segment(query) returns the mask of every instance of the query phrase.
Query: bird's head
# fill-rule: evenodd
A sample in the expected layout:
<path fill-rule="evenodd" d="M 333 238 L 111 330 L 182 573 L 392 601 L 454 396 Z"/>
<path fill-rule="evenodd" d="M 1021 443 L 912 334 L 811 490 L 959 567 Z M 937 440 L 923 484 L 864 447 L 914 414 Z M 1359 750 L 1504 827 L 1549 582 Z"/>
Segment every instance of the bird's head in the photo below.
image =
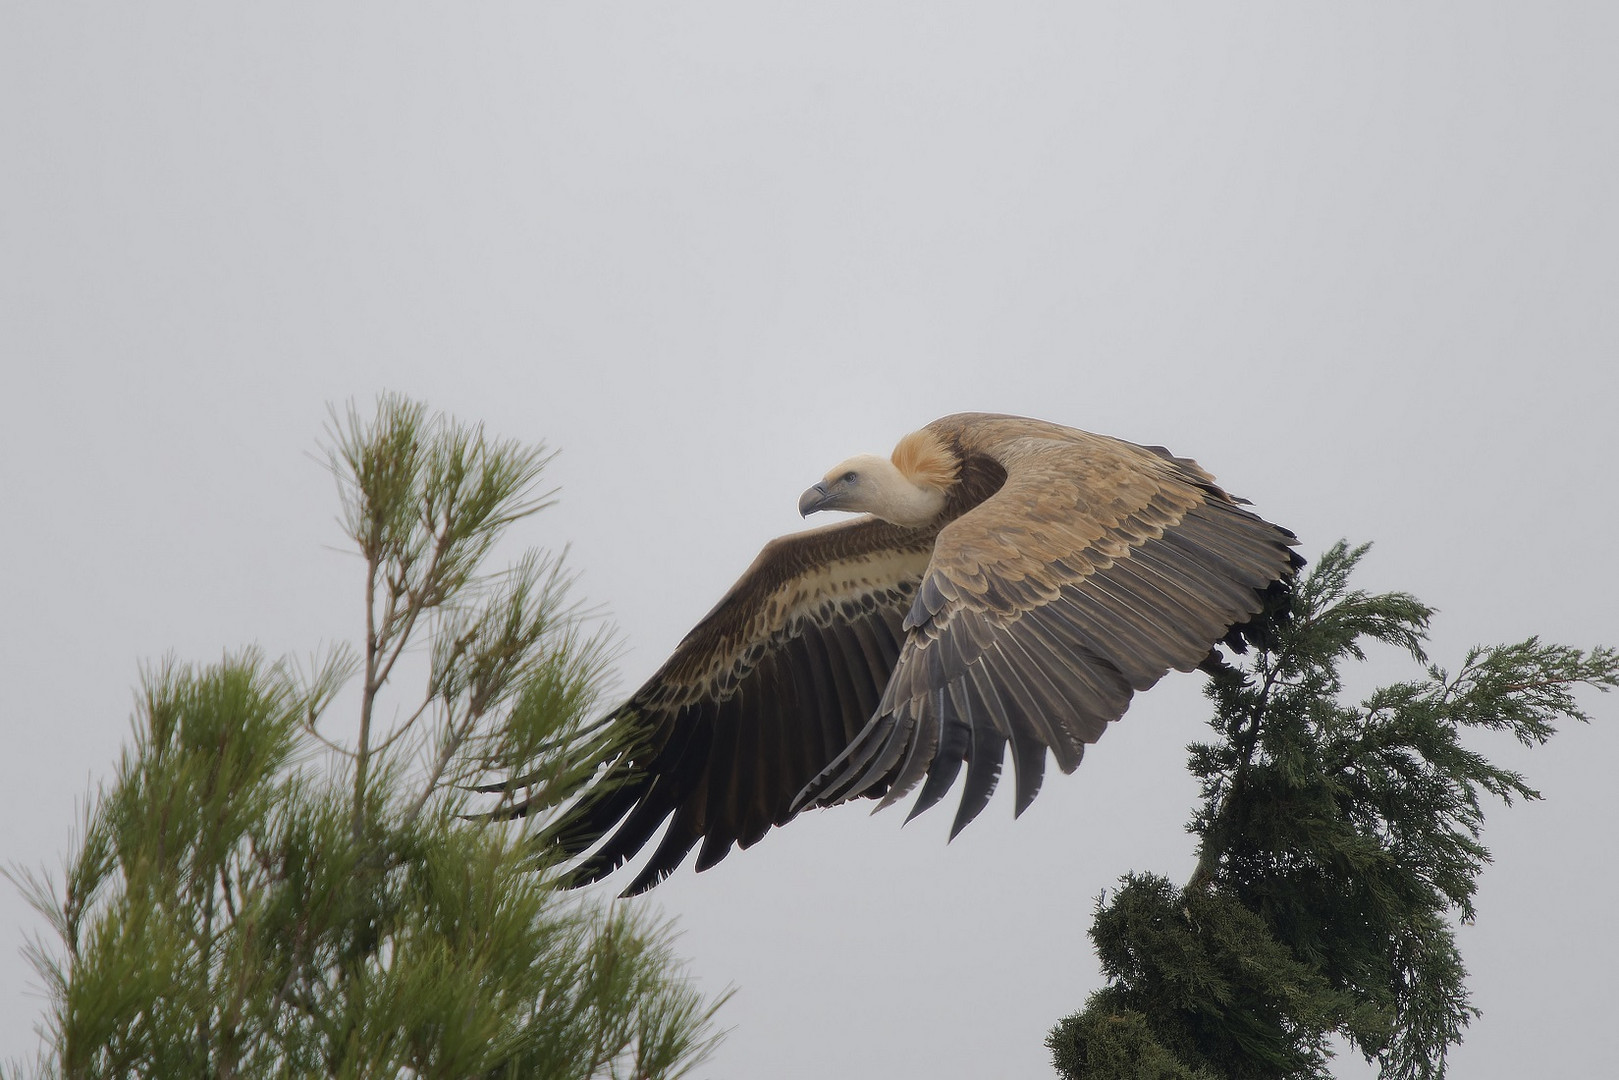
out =
<path fill-rule="evenodd" d="M 941 477 L 933 473 L 905 472 L 895 461 L 869 453 L 850 458 L 829 471 L 821 481 L 804 492 L 797 505 L 802 516 L 825 509 L 868 513 L 895 524 L 914 527 L 924 525 L 936 518 L 945 505 L 948 483 L 940 483 Z M 895 458 L 903 457 L 897 448 Z"/>

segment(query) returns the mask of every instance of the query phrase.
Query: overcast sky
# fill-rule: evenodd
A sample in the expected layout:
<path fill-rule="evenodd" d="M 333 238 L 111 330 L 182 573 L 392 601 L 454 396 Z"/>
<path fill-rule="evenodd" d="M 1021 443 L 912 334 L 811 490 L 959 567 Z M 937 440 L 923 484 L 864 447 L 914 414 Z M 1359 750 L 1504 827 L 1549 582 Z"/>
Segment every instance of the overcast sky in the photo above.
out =
<path fill-rule="evenodd" d="M 0 6 L 0 708 L 5 861 L 57 865 L 86 793 L 119 754 L 141 665 L 169 655 L 205 662 L 249 642 L 279 656 L 358 635 L 360 566 L 343 551 L 331 479 L 312 457 L 329 405 L 396 389 L 506 435 L 550 443 L 564 502 L 522 528 L 522 544 L 561 547 L 623 633 L 622 688 L 645 677 L 772 536 L 797 527 L 796 495 L 834 463 L 959 409 L 1017 412 L 1175 449 L 1298 534 L 1311 557 L 1340 537 L 1376 541 L 1362 584 L 1410 590 L 1439 609 L 1432 655 L 1451 666 L 1472 642 L 1619 643 L 1614 412 L 1619 396 L 1619 8 L 1610 3 L 478 3 L 5 3 Z M 852 806 L 809 815 L 701 876 L 686 868 L 645 900 L 680 921 L 680 947 L 707 991 L 740 988 L 720 1019 L 734 1030 L 706 1074 L 721 1078 L 1048 1076 L 1044 1033 L 1100 984 L 1086 933 L 1095 896 L 1131 869 L 1185 879 L 1193 862 L 1184 746 L 1204 731 L 1199 676 L 1166 679 L 1015 824 L 1009 789 L 951 845 L 948 807 L 912 823 Z M 1503 740 L 1478 747 L 1528 774 L 1547 801 L 1491 814 L 1477 924 L 1459 935 L 1482 1016 L 1452 1059 L 1456 1076 L 1600 1075 L 1619 1057 L 1619 936 L 1612 930 L 1619 700 L 1587 696 L 1597 720 L 1530 754 Z M 7 886 L 0 893 L 0 1056 L 32 1053 L 37 981 L 14 947 L 41 925 Z M 1385 655 L 1356 684 L 1408 673 Z"/>

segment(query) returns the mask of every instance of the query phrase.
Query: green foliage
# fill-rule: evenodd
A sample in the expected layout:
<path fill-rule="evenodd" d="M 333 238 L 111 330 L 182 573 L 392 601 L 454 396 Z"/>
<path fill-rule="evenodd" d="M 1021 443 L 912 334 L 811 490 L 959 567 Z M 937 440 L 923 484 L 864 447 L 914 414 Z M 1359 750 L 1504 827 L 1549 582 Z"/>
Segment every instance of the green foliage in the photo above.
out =
<path fill-rule="evenodd" d="M 495 442 L 398 399 L 384 399 L 369 426 L 350 413 L 332 456 L 346 499 L 346 523 L 367 563 L 368 622 L 363 659 L 338 649 L 307 673 L 247 651 L 202 668 L 169 663 L 145 676 L 132 745 L 96 801 L 59 887 L 27 874 L 23 882 L 59 940 L 33 950 L 53 1005 L 39 1074 L 78 1077 L 660 1077 L 681 1075 L 712 1049 L 712 1010 L 682 976 L 665 930 L 619 906 L 597 906 L 563 890 L 534 852 L 533 829 L 467 822 L 468 785 L 523 767 L 537 786 L 570 789 L 592 770 L 608 737 L 592 726 L 607 640 L 582 623 L 557 560 L 530 554 L 505 574 L 483 577 L 478 570 L 506 525 L 546 505 L 532 490 L 546 458 L 537 451 Z M 369 724 L 399 659 L 425 632 L 430 660 L 424 686 L 386 732 Z M 357 672 L 362 720 L 358 745 L 343 747 L 320 730 L 332 703 Z"/>
<path fill-rule="evenodd" d="M 1129 876 L 1108 906 L 1098 905 L 1092 933 L 1109 986 L 1095 994 L 1085 1015 L 1065 1020 L 1053 1045 L 1072 1075 L 1218 1077 L 1318 1076 L 1327 1057 L 1326 1034 L 1352 1012 L 1355 1004 L 1273 938 L 1262 919 L 1222 892 L 1198 890 L 1183 893 L 1164 877 Z"/>
<path fill-rule="evenodd" d="M 1099 906 L 1092 932 L 1109 984 L 1048 1038 L 1060 1074 L 1070 1077 L 1326 1077 L 1329 1037 L 1341 1034 L 1389 1077 L 1417 1080 L 1444 1076 L 1446 1052 L 1474 1016 L 1451 920 L 1472 920 L 1476 881 L 1490 854 L 1480 841 L 1484 797 L 1538 799 L 1521 775 L 1494 765 L 1463 743 L 1470 730 L 1506 731 L 1528 746 L 1545 742 L 1561 719 L 1585 720 L 1574 690 L 1619 686 L 1619 656 L 1611 649 L 1580 650 L 1528 641 L 1469 652 L 1454 675 L 1427 662 L 1422 649 L 1431 610 L 1406 593 L 1370 595 L 1347 584 L 1365 549 L 1338 544 L 1296 586 L 1264 649 L 1213 676 L 1209 689 L 1218 741 L 1191 747 L 1190 768 L 1201 781 L 1203 800 L 1189 828 L 1200 838 L 1200 862 L 1190 885 L 1178 891 L 1162 878 L 1128 878 L 1110 903 Z M 1356 706 L 1342 703 L 1341 663 L 1362 658 L 1369 641 L 1396 646 L 1425 666 L 1425 678 L 1382 687 Z"/>

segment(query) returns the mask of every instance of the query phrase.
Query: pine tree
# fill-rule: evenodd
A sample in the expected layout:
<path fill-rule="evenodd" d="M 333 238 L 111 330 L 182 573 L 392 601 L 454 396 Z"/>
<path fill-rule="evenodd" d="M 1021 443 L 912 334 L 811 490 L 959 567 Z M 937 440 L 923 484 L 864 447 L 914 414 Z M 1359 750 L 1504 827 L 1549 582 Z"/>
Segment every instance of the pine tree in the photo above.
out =
<path fill-rule="evenodd" d="M 86 814 L 82 840 L 58 884 L 28 873 L 20 878 L 57 937 L 32 949 L 51 1001 L 38 1075 L 71 1077 L 667 1077 L 683 1074 L 713 1048 L 712 1012 L 673 959 L 665 927 L 565 891 L 542 857 L 544 820 L 517 827 L 468 820 L 470 788 L 518 769 L 562 791 L 587 777 L 614 737 L 591 724 L 611 640 L 581 617 L 558 559 L 533 553 L 499 575 L 480 569 L 505 528 L 550 504 L 538 484 L 548 456 L 385 396 L 373 421 L 333 414 L 328 452 L 343 495 L 344 525 L 364 560 L 366 629 L 362 655 L 339 649 L 304 667 L 243 650 L 206 667 L 167 662 L 145 675 L 132 744 Z M 358 739 L 346 746 L 330 735 L 334 700 L 358 701 Z M 404 670 L 426 648 L 420 689 L 400 706 Z"/>
<path fill-rule="evenodd" d="M 1338 544 L 1299 582 L 1246 663 L 1220 668 L 1209 683 L 1217 740 L 1191 747 L 1190 768 L 1202 783 L 1202 801 L 1189 827 L 1199 839 L 1199 865 L 1185 888 L 1156 875 L 1128 875 L 1111 898 L 1099 899 L 1091 932 L 1107 982 L 1079 1013 L 1060 1022 L 1047 1039 L 1060 1075 L 1078 1080 L 1231 1080 L 1326 1077 L 1332 1036 L 1341 1035 L 1389 1078 L 1427 1080 L 1444 1076 L 1447 1051 L 1474 1017 L 1453 926 L 1472 919 L 1477 877 L 1491 856 L 1480 840 L 1485 797 L 1539 799 L 1523 776 L 1494 765 L 1466 744 L 1469 731 L 1506 731 L 1526 746 L 1544 743 L 1561 720 L 1587 721 L 1574 696 L 1575 688 L 1619 686 L 1619 654 L 1607 647 L 1588 652 L 1538 641 L 1471 650 L 1454 673 L 1428 663 L 1423 648 L 1432 611 L 1407 593 L 1371 595 L 1349 588 L 1349 576 L 1368 548 Z M 1359 704 L 1343 703 L 1342 664 L 1363 658 L 1367 641 L 1395 645 L 1424 667 L 1423 677 L 1380 688 Z"/>

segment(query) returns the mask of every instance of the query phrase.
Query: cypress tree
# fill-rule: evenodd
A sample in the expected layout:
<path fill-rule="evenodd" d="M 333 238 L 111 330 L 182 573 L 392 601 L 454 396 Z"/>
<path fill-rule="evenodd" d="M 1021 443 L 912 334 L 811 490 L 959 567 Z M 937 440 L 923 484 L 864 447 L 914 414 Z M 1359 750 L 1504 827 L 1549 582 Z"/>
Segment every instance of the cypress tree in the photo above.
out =
<path fill-rule="evenodd" d="M 1349 587 L 1350 574 L 1368 549 L 1339 543 L 1300 580 L 1240 664 L 1220 664 L 1209 682 L 1214 740 L 1191 747 L 1189 768 L 1200 779 L 1202 799 L 1188 828 L 1199 838 L 1199 860 L 1191 881 L 1181 888 L 1159 875 L 1131 875 L 1097 904 L 1091 932 L 1107 983 L 1080 1012 L 1061 1021 L 1047 1038 L 1059 1074 L 1078 1080 L 1309 1078 L 1328 1076 L 1331 1039 L 1340 1035 L 1391 1079 L 1430 1080 L 1444 1076 L 1447 1051 L 1475 1016 L 1453 927 L 1473 919 L 1477 877 L 1491 856 L 1480 839 L 1486 800 L 1539 799 L 1522 775 L 1495 765 L 1467 744 L 1474 731 L 1504 731 L 1531 747 L 1547 741 L 1561 720 L 1588 721 L 1575 698 L 1576 688 L 1619 686 L 1619 657 L 1611 647 L 1584 651 L 1537 640 L 1470 650 L 1453 672 L 1430 663 L 1423 650 L 1432 610 L 1404 592 L 1373 595 Z M 1343 702 L 1342 668 L 1373 642 L 1394 645 L 1421 667 L 1419 677 L 1379 688 L 1360 703 Z"/>

